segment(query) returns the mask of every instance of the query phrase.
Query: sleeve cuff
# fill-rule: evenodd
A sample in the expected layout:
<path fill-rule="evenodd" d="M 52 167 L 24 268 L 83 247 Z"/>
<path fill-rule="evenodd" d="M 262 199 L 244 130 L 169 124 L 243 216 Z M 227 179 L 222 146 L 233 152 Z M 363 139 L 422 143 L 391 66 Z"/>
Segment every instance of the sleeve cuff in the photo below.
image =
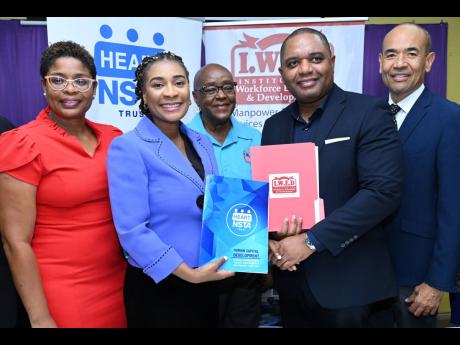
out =
<path fill-rule="evenodd" d="M 168 247 L 164 253 L 154 262 L 143 269 L 144 273 L 151 277 L 156 283 L 158 283 L 172 273 L 183 261 L 183 260 L 173 247 Z"/>
<path fill-rule="evenodd" d="M 309 232 L 308 234 L 308 238 L 312 244 L 316 247 L 316 251 L 319 252 L 323 251 L 325 248 L 325 247 L 314 235 L 314 234 Z"/>

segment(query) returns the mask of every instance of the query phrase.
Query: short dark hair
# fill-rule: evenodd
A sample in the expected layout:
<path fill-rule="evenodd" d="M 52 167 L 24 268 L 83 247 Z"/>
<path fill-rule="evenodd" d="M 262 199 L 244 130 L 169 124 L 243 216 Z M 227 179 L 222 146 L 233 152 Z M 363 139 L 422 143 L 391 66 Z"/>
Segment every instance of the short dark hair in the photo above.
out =
<path fill-rule="evenodd" d="M 332 52 L 327 38 L 321 31 L 311 28 L 303 27 L 305 28 L 301 28 L 297 29 L 288 35 L 288 36 L 283 42 L 280 51 L 280 61 L 281 65 L 284 59 L 285 49 L 286 43 L 287 45 L 288 40 L 295 36 L 302 34 L 307 34 L 305 33 L 317 35 L 321 40 L 329 53 L 331 57 L 332 56 Z"/>
<path fill-rule="evenodd" d="M 72 41 L 59 41 L 50 45 L 43 53 L 41 58 L 40 67 L 40 73 L 42 78 L 46 76 L 49 70 L 56 60 L 62 57 L 71 57 L 80 60 L 84 66 L 88 68 L 93 79 L 96 79 L 96 67 L 92 56 L 83 46 L 76 43 Z"/>
<path fill-rule="evenodd" d="M 148 68 L 153 64 L 158 61 L 168 60 L 169 61 L 175 61 L 181 65 L 185 72 L 187 81 L 189 81 L 189 73 L 181 57 L 169 51 L 162 51 L 152 56 L 148 56 L 144 57 L 140 65 L 136 69 L 134 82 L 136 82 L 135 95 L 136 93 L 136 99 L 140 101 L 139 108 L 141 112 L 145 115 L 150 118 L 151 114 L 148 108 L 145 108 L 143 97 L 143 88 L 145 84 L 145 79 Z"/>

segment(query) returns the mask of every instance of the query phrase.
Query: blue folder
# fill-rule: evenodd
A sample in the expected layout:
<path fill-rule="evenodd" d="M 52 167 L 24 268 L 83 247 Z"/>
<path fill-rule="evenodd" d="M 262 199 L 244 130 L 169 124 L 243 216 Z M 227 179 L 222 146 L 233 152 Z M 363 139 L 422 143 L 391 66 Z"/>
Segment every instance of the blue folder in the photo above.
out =
<path fill-rule="evenodd" d="M 211 175 L 207 175 L 206 180 L 203 213 L 201 246 L 200 251 L 199 264 L 202 265 L 215 260 L 226 255 L 229 259 L 219 268 L 231 271 L 254 273 L 268 273 L 268 183 L 250 180 Z"/>

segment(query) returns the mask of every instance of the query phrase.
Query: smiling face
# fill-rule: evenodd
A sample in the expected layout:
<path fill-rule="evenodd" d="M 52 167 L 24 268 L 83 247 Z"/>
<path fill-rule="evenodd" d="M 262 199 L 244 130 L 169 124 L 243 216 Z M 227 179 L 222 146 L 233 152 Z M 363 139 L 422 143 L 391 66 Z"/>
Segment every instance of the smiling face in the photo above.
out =
<path fill-rule="evenodd" d="M 65 89 L 60 91 L 53 90 L 49 82 L 43 79 L 42 84 L 45 91 L 47 100 L 51 110 L 51 113 L 65 119 L 71 119 L 82 118 L 90 107 L 97 88 L 97 82 L 93 82 L 90 88 L 86 92 L 81 92 L 75 88 L 71 81 L 69 82 Z M 87 78 L 92 79 L 90 71 L 79 59 L 71 57 L 62 57 L 55 60 L 47 72 L 47 76 L 58 76 L 67 79 Z"/>
<path fill-rule="evenodd" d="M 387 34 L 383 42 L 382 52 L 379 57 L 380 67 L 380 71 L 383 81 L 390 91 L 391 97 L 394 102 L 399 102 L 417 89 L 424 81 L 425 73 L 430 71 L 433 62 L 435 58 L 435 52 L 427 52 L 427 37 L 424 31 L 416 26 L 412 25 L 402 25 L 396 27 Z"/>
<path fill-rule="evenodd" d="M 236 104 L 236 94 L 234 90 L 230 92 L 225 92 L 221 89 L 218 89 L 217 93 L 211 96 L 199 90 L 203 87 L 215 86 L 220 87 L 225 86 L 225 85 L 234 87 L 232 74 L 225 67 L 215 64 L 209 64 L 202 69 L 199 73 L 198 78 L 195 79 L 195 90 L 193 94 L 195 102 L 201 110 L 201 114 L 213 123 L 225 123 L 234 111 Z"/>
<path fill-rule="evenodd" d="M 190 94 L 189 85 L 184 68 L 177 61 L 164 60 L 153 62 L 149 67 L 146 74 L 145 83 L 143 87 L 143 99 L 144 103 L 149 109 L 152 116 L 152 121 L 157 124 L 164 123 L 177 123 L 185 116 L 190 104 Z"/>
<path fill-rule="evenodd" d="M 312 33 L 302 33 L 297 35 L 290 37 L 286 43 L 282 63 L 279 71 L 287 88 L 297 100 L 300 103 L 314 103 L 318 102 L 326 95 L 333 85 L 335 57 L 331 57 L 330 52 L 319 36 Z"/>

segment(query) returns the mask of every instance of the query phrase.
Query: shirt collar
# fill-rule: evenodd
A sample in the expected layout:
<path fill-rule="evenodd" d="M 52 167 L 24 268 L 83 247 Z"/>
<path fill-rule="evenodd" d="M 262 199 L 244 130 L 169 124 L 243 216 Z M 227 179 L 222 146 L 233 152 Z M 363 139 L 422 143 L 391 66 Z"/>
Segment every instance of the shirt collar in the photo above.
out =
<path fill-rule="evenodd" d="M 310 119 L 313 120 L 323 113 L 327 103 L 329 96 L 329 92 L 326 97 L 322 100 L 317 108 L 313 113 Z M 301 116 L 300 114 L 299 105 L 297 101 L 295 101 L 291 110 L 291 116 L 295 119 L 293 120 L 298 121 L 305 122 Z"/>
<path fill-rule="evenodd" d="M 190 125 L 191 127 L 196 129 L 198 132 L 203 133 L 207 133 L 206 129 L 205 129 L 202 121 L 200 112 L 197 112 L 190 123 Z"/>
<path fill-rule="evenodd" d="M 230 118 L 232 125 L 232 127 L 229 133 L 230 135 L 230 132 L 234 132 L 237 137 L 244 139 L 248 139 L 248 140 L 252 138 L 251 127 L 246 126 L 234 118 L 233 114 Z"/>
<path fill-rule="evenodd" d="M 425 88 L 424 84 L 421 84 L 420 87 L 406 97 L 404 99 L 397 103 L 403 111 L 407 114 L 411 109 L 424 90 Z M 388 102 L 390 105 L 394 103 L 391 98 L 391 95 L 389 95 L 388 100 Z"/>
<path fill-rule="evenodd" d="M 198 112 L 194 117 L 191 122 L 192 126 L 202 133 L 207 133 L 213 144 L 216 144 L 220 146 L 225 146 L 231 143 L 238 141 L 238 138 L 247 139 L 251 139 L 252 137 L 249 129 L 241 123 L 235 119 L 233 115 L 230 116 L 230 119 L 232 126 L 229 131 L 223 145 L 218 142 L 213 136 L 208 133 L 204 126 L 203 122 L 201 118 L 201 114 Z"/>

